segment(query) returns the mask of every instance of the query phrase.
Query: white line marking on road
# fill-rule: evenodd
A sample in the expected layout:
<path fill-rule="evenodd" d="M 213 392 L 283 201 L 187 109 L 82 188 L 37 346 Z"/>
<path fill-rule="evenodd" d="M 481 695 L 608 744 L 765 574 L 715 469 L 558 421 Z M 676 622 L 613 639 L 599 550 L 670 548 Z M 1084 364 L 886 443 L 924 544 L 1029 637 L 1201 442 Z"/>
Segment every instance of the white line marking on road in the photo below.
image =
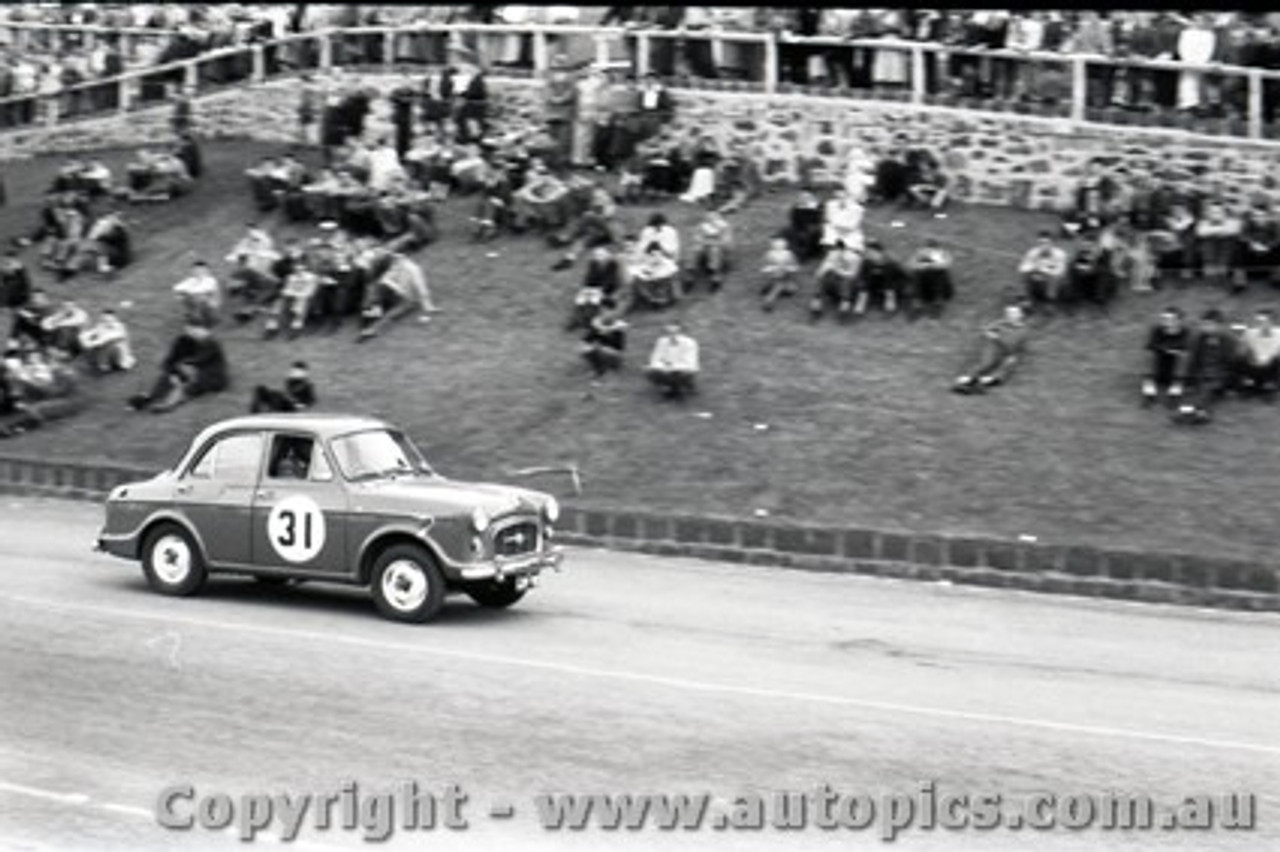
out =
<path fill-rule="evenodd" d="M 1280 756 L 1280 746 L 1014 716 L 818 693 L 770 689 L 608 669 L 501 655 L 427 647 L 400 642 L 212 619 L 180 618 L 170 615 L 0 594 L 0 601 L 31 607 L 40 607 L 155 622 L 178 623 L 188 627 L 200 626 L 221 631 L 243 631 L 297 641 L 332 642 L 358 647 L 405 652 L 434 657 L 555 672 L 568 675 L 662 686 L 685 691 L 715 693 L 745 697 L 814 703 L 926 717 L 1167 744 Z"/>
<path fill-rule="evenodd" d="M 132 806 L 109 803 L 99 803 L 95 805 L 103 810 L 110 812 L 139 818 L 151 821 L 155 821 L 155 815 L 152 811 L 142 808 Z"/>
<path fill-rule="evenodd" d="M 85 805 L 90 802 L 90 797 L 81 793 L 62 793 L 9 782 L 0 781 L 0 791 L 9 792 L 66 804 Z"/>

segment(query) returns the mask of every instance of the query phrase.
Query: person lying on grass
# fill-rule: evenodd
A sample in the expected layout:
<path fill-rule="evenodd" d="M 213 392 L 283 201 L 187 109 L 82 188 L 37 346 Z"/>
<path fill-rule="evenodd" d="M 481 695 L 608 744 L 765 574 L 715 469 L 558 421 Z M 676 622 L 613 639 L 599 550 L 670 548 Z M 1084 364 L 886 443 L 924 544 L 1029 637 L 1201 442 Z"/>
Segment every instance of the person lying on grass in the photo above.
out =
<path fill-rule="evenodd" d="M 132 396 L 127 403 L 132 410 L 159 413 L 170 411 L 192 399 L 224 391 L 229 385 L 228 365 L 222 345 L 213 335 L 210 327 L 196 323 L 188 323 L 181 334 L 174 340 L 161 365 L 159 374 L 149 390 Z"/>
<path fill-rule="evenodd" d="M 953 386 L 955 392 L 965 394 L 983 393 L 986 389 L 1005 383 L 1021 363 L 1026 350 L 1028 331 L 1023 307 L 1018 304 L 1009 304 L 1004 309 L 1002 317 L 984 326 L 981 334 L 979 351 L 976 360 L 956 380 Z"/>

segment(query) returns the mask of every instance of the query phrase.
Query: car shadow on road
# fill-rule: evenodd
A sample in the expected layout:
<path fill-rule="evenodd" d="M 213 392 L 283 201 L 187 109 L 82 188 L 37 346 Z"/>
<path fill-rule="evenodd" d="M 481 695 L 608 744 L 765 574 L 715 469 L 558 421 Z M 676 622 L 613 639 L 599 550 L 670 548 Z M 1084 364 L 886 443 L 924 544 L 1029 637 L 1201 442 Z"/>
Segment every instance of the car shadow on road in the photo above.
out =
<path fill-rule="evenodd" d="M 250 578 L 232 577 L 217 577 L 209 581 L 194 600 L 217 600 L 234 604 L 239 608 L 247 607 L 278 610 L 282 615 L 292 610 L 321 614 L 342 614 L 375 622 L 382 621 L 367 590 L 334 584 L 310 583 L 267 584 Z M 463 594 L 450 595 L 443 610 L 428 626 L 459 628 L 497 624 L 513 624 L 539 618 L 538 613 L 517 608 L 503 610 L 483 607 L 475 604 Z M 101 583 L 104 587 L 146 595 L 163 604 L 177 606 L 185 601 L 178 599 L 167 599 L 153 593 L 142 578 L 118 578 Z"/>

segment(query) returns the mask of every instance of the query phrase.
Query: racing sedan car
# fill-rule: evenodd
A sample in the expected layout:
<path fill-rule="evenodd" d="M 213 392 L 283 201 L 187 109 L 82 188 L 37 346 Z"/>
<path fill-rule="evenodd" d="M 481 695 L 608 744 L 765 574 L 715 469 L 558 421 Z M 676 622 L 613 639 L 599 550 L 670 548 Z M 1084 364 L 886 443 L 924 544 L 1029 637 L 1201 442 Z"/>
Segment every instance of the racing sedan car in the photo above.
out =
<path fill-rule="evenodd" d="M 186 596 L 198 593 L 211 573 L 251 575 L 268 582 L 319 580 L 370 587 L 378 610 L 389 619 L 424 623 L 439 614 L 448 592 L 463 592 L 485 607 L 507 607 L 520 600 L 545 568 L 561 566 L 561 550 L 552 543 L 559 507 L 554 496 L 521 488 L 454 481 L 437 474 L 405 434 L 380 420 L 353 416 L 307 413 L 252 415 L 224 421 L 201 431 L 175 467 L 150 479 L 118 486 L 108 496 L 96 549 L 125 559 L 140 560 L 149 586 L 164 595 Z"/>

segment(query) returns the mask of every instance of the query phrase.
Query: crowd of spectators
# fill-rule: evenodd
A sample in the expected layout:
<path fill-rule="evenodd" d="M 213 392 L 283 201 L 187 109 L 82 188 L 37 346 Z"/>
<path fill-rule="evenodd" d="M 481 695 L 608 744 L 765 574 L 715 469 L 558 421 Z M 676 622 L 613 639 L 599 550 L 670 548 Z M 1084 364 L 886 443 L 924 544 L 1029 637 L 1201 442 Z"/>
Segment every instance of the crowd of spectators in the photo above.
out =
<path fill-rule="evenodd" d="M 882 234 L 867 235 L 866 209 L 872 205 L 915 207 L 944 218 L 950 184 L 936 153 L 900 135 L 880 162 L 853 150 L 838 186 L 825 195 L 799 190 L 760 259 L 739 257 L 731 216 L 762 191 L 754 151 L 728 150 L 707 127 L 676 135 L 671 120 L 678 106 L 657 73 L 640 80 L 604 65 L 583 67 L 557 54 L 546 73 L 544 126 L 521 132 L 502 126 L 490 115 L 483 71 L 466 65 L 403 80 L 388 96 L 394 132 L 373 138 L 365 125 L 377 93 L 333 78 L 301 80 L 297 143 L 324 152 L 318 167 L 298 150 L 271 157 L 245 171 L 260 216 L 225 257 L 225 283 L 203 259 L 173 288 L 183 325 L 152 384 L 129 400 L 132 408 L 160 412 L 230 386 L 230 374 L 217 332 L 226 321 L 261 322 L 263 338 L 337 331 L 352 321 L 365 342 L 406 316 L 427 323 L 438 309 L 416 253 L 437 240 L 436 211 L 443 204 L 467 205 L 477 242 L 536 234 L 553 253 L 552 271 L 569 272 L 586 256 L 580 285 L 566 303 L 566 332 L 581 335 L 578 351 L 596 382 L 625 366 L 630 313 L 670 310 L 701 288 L 713 299 L 731 277 L 751 277 L 767 312 L 795 294 L 812 321 L 831 310 L 846 323 L 869 313 L 939 318 L 957 291 L 953 255 L 927 233 L 910 252 Z M 1013 268 L 1021 288 L 979 337 L 979 348 L 953 385 L 959 393 L 979 393 L 1009 380 L 1022 363 L 1036 322 L 1084 307 L 1104 312 L 1121 294 L 1175 287 L 1194 278 L 1237 292 L 1259 279 L 1275 283 L 1280 259 L 1280 223 L 1262 201 L 1235 211 L 1212 192 L 1192 193 L 1097 162 L 1088 164 L 1057 231 L 1046 230 Z M 14 271 L 23 265 L 14 251 L 0 270 L 0 284 L 15 319 L 3 373 L 6 413 L 23 429 L 64 409 L 38 404 L 74 397 L 76 359 L 97 370 L 128 369 L 135 363 L 120 318 L 106 314 L 95 323 L 72 301 L 56 304 Z M 1147 401 L 1165 393 L 1181 422 L 1204 422 L 1222 393 L 1241 389 L 1267 396 L 1275 389 L 1280 352 L 1267 315 L 1243 329 L 1207 315 L 1194 334 L 1166 315 L 1149 343 L 1154 366 L 1142 390 Z M 90 271 L 108 275 L 133 258 L 127 223 L 116 209 L 93 210 L 121 198 L 100 162 L 72 161 L 63 169 L 32 240 L 47 266 L 65 276 Z M 644 372 L 665 397 L 680 399 L 695 391 L 701 366 L 698 342 L 673 320 L 655 343 Z M 174 110 L 179 144 L 166 158 L 144 157 L 128 172 L 147 177 L 134 191 L 145 199 L 175 161 L 188 182 L 163 186 L 164 197 L 186 190 L 200 169 L 188 111 Z M 656 209 L 637 233 L 627 233 L 618 220 L 619 206 L 656 201 L 700 206 L 699 222 L 684 233 Z M 254 408 L 310 404 L 286 390 L 256 387 Z M 315 229 L 308 238 L 277 240 L 268 221 L 276 216 Z"/>

